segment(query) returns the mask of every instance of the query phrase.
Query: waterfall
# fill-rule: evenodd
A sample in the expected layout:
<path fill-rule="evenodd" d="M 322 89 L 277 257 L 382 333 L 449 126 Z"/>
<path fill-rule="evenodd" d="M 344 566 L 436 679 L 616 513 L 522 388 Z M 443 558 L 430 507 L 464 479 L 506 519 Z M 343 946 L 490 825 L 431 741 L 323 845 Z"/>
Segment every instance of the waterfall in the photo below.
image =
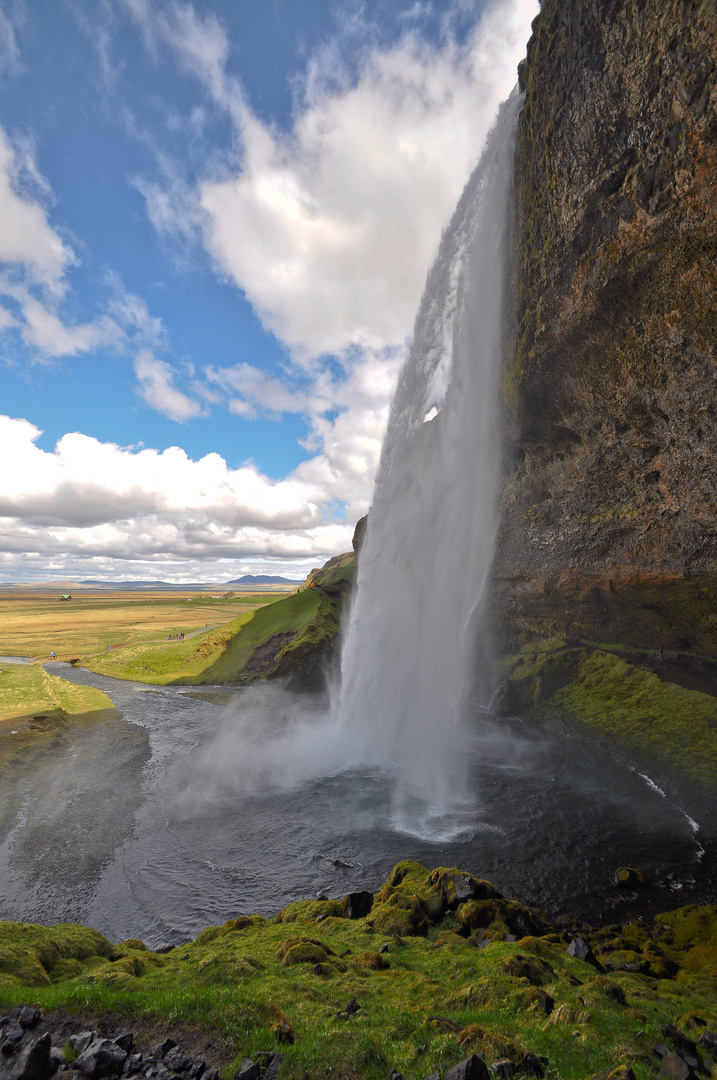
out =
<path fill-rule="evenodd" d="M 420 304 L 411 349 L 400 376 L 392 408 L 359 564 L 357 588 L 344 638 L 341 662 L 341 685 L 334 715 L 353 764 L 368 764 L 394 771 L 396 779 L 392 816 L 394 826 L 425 830 L 459 810 L 466 797 L 465 773 L 468 756 L 467 698 L 474 683 L 476 649 L 497 531 L 496 497 L 500 464 L 499 393 L 503 339 L 503 296 L 508 195 L 511 183 L 515 128 L 523 99 L 516 93 L 502 106 L 483 153 L 443 237 Z"/>

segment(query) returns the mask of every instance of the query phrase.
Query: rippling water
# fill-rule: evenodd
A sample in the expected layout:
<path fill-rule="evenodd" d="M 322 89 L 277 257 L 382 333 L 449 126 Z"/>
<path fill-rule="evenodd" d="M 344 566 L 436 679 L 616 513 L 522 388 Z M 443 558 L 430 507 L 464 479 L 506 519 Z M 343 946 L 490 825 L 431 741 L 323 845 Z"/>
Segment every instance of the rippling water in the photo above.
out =
<path fill-rule="evenodd" d="M 231 755 L 246 691 L 224 698 L 220 688 L 211 702 L 181 690 L 118 682 L 66 665 L 53 666 L 64 678 L 97 686 L 108 692 L 125 716 L 74 733 L 71 745 L 35 768 L 22 784 L 3 790 L 0 838 L 0 917 L 51 923 L 68 920 L 91 924 L 115 940 L 140 936 L 151 946 L 187 940 L 204 927 L 250 911 L 271 914 L 293 899 L 312 897 L 317 889 L 338 897 L 353 889 L 377 887 L 397 860 L 411 857 L 429 866 L 456 865 L 492 880 L 504 893 L 547 909 L 590 916 L 616 903 L 621 918 L 637 904 L 609 885 L 610 871 L 624 863 L 643 867 L 653 884 L 638 901 L 658 911 L 714 895 L 711 851 L 704 853 L 690 819 L 644 780 L 579 741 L 546 735 L 521 724 L 476 717 L 471 750 L 472 802 L 448 822 L 434 822 L 433 837 L 390 825 L 388 815 L 392 778 L 378 769 L 333 773 L 286 790 L 256 786 L 242 793 L 242 774 Z"/>

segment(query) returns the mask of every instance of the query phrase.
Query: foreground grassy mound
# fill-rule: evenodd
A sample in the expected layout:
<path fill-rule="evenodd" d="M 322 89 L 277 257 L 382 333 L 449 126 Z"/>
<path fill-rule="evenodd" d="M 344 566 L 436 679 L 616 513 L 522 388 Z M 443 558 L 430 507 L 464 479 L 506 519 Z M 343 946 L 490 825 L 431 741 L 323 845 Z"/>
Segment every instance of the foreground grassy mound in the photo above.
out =
<path fill-rule="evenodd" d="M 670 681 L 656 672 L 661 668 L 648 656 L 628 654 L 613 646 L 571 642 L 559 637 L 527 646 L 504 662 L 504 680 L 494 707 L 503 714 L 516 714 L 542 723 L 564 723 L 575 731 L 598 739 L 612 754 L 617 753 L 652 768 L 657 776 L 676 778 L 684 784 L 696 785 L 708 792 L 717 792 L 717 697 Z M 669 677 L 671 654 L 665 651 L 663 661 Z"/>
<path fill-rule="evenodd" d="M 393 1067 L 410 1080 L 447 1068 L 475 1051 L 489 1063 L 509 1059 L 519 1075 L 542 1057 L 549 1075 L 580 1079 L 628 1065 L 638 1080 L 659 1074 L 653 1046 L 664 1041 L 663 1028 L 670 1023 L 694 1039 L 717 1024 L 716 977 L 717 907 L 687 908 L 659 915 L 653 924 L 607 927 L 592 937 L 593 954 L 578 960 L 572 932 L 559 934 L 543 916 L 503 897 L 489 883 L 453 869 L 429 871 L 415 863 L 399 863 L 362 918 L 348 918 L 368 894 L 356 894 L 342 902 L 321 900 L 290 905 L 272 920 L 249 915 L 203 931 L 195 940 L 159 957 L 134 940 L 115 947 L 91 930 L 66 926 L 50 928 L 0 922 L 0 1006 L 7 1010 L 23 1002 L 95 1015 L 111 1013 L 131 1025 L 138 1022 L 201 1028 L 221 1035 L 225 1049 L 225 1077 L 233 1076 L 242 1058 L 278 1048 L 286 1053 L 281 1078 L 360 1077 L 385 1079 Z"/>
<path fill-rule="evenodd" d="M 30 752 L 40 749 L 49 750 L 61 743 L 68 728 L 72 723 L 87 722 L 101 719 L 114 709 L 111 699 L 98 689 L 69 682 L 48 673 L 39 665 L 4 665 L 0 677 L 0 770 L 11 768 L 26 761 Z"/>

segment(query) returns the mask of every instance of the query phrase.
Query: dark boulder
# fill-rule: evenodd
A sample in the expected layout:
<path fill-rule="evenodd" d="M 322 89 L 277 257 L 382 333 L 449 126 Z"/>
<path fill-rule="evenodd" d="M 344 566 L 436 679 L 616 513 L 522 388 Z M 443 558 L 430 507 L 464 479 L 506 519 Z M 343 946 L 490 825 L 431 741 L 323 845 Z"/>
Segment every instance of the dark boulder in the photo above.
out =
<path fill-rule="evenodd" d="M 51 1039 L 48 1032 L 34 1040 L 20 1051 L 9 1066 L 7 1074 L 8 1080 L 47 1080 L 51 1073 L 50 1055 L 51 1045 Z"/>
<path fill-rule="evenodd" d="M 475 1054 L 472 1055 L 448 1071 L 445 1075 L 444 1080 L 490 1080 L 490 1073 L 483 1059 Z"/>
<path fill-rule="evenodd" d="M 75 1062 L 75 1066 L 86 1076 L 93 1080 L 121 1074 L 128 1054 L 112 1040 L 97 1038 L 79 1055 Z"/>
<path fill-rule="evenodd" d="M 344 898 L 343 903 L 343 917 L 350 919 L 357 919 L 362 918 L 369 914 L 373 905 L 374 899 L 374 894 L 369 891 L 360 891 L 347 894 Z"/>

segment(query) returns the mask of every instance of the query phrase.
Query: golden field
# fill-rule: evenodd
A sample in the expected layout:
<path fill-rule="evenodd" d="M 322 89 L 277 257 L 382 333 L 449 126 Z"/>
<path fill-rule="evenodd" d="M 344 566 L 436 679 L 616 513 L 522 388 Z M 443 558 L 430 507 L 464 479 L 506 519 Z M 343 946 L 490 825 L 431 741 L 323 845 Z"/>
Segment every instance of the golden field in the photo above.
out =
<path fill-rule="evenodd" d="M 72 654 L 82 656 L 106 650 L 107 644 L 113 648 L 145 642 L 166 640 L 169 634 L 189 633 L 225 623 L 278 598 L 268 594 L 238 597 L 230 600 L 191 593 L 73 593 L 72 601 L 60 601 L 59 595 L 0 593 L 0 655 L 48 658 L 52 650 L 61 658 Z"/>

